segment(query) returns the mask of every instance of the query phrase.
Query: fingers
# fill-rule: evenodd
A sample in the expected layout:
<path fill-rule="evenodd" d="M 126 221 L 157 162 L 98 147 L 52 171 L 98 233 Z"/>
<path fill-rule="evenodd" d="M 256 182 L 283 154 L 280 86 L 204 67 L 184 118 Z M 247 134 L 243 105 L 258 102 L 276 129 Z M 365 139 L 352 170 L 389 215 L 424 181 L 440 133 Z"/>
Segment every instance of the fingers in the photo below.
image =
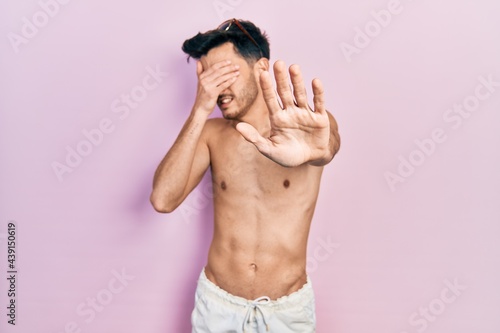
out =
<path fill-rule="evenodd" d="M 238 73 L 232 73 L 219 77 L 214 83 L 216 86 L 218 91 L 221 92 L 223 91 L 233 84 L 237 79 L 239 75 L 239 71 Z"/>
<path fill-rule="evenodd" d="M 220 77 L 225 75 L 225 80 L 222 81 L 228 80 L 226 79 L 232 75 L 227 74 L 235 74 L 235 75 L 239 74 L 239 65 L 234 65 L 229 61 L 224 61 L 216 63 L 207 69 L 200 73 L 199 77 L 200 79 L 210 83 L 216 83 L 216 85 L 221 83 Z"/>
<path fill-rule="evenodd" d="M 198 78 L 203 71 L 203 66 L 201 62 L 199 61 L 197 61 L 196 64 L 196 71 Z"/>
<path fill-rule="evenodd" d="M 234 65 L 229 61 L 224 61 L 216 63 L 207 69 L 200 72 L 200 66 L 203 67 L 201 63 L 197 66 L 197 70 L 200 83 L 207 89 L 213 90 L 217 95 L 222 91 L 227 88 L 236 81 L 237 78 L 240 74 L 239 69 L 239 65 Z"/>
<path fill-rule="evenodd" d="M 292 83 L 293 87 L 293 92 L 297 105 L 302 108 L 307 108 L 308 106 L 307 95 L 304 83 L 300 69 L 299 65 L 292 65 L 289 70 Z"/>
<path fill-rule="evenodd" d="M 219 62 L 209 66 L 204 60 L 197 62 L 198 87 L 197 96 L 195 102 L 195 107 L 200 108 L 207 112 L 212 112 L 216 104 L 218 96 L 223 91 L 233 84 L 239 76 L 239 66 L 233 64 L 228 60 Z"/>
<path fill-rule="evenodd" d="M 265 71 L 260 74 L 260 83 L 264 99 L 269 110 L 270 114 L 273 114 L 281 110 L 282 110 L 280 105 L 278 102 L 277 96 L 273 86 L 271 77 L 269 72 Z"/>
<path fill-rule="evenodd" d="M 285 63 L 279 59 L 274 65 L 274 70 L 277 87 L 276 89 L 284 109 L 297 105 L 299 107 L 309 109 L 306 90 L 300 68 L 298 65 L 293 65 L 289 67 L 290 80 L 289 78 Z M 272 95 L 269 91 L 267 100 L 271 101 L 271 95 L 274 100 L 275 99 L 274 92 Z M 293 93 L 289 82 L 291 80 L 293 88 Z"/>
<path fill-rule="evenodd" d="M 232 72 L 222 75 L 218 76 L 213 79 L 212 84 L 216 87 L 220 88 L 228 84 L 230 85 L 231 84 L 236 80 L 239 75 L 239 71 L 235 71 L 237 72 Z"/>
<path fill-rule="evenodd" d="M 321 114 L 326 114 L 324 95 L 324 91 L 322 83 L 319 79 L 315 78 L 312 82 L 312 86 L 314 98 L 313 99 L 314 107 L 314 111 Z"/>
<path fill-rule="evenodd" d="M 243 122 L 239 122 L 236 126 L 236 130 L 248 141 L 254 144 L 259 151 L 264 155 L 269 157 L 270 149 L 270 143 L 263 137 L 259 133 L 253 126 L 247 123 Z"/>
<path fill-rule="evenodd" d="M 277 86 L 277 91 L 281 99 L 282 104 L 284 108 L 290 107 L 295 105 L 295 104 L 291 88 L 289 82 L 288 73 L 286 69 L 286 66 L 284 62 L 279 60 L 274 63 L 274 70 L 275 78 Z"/>

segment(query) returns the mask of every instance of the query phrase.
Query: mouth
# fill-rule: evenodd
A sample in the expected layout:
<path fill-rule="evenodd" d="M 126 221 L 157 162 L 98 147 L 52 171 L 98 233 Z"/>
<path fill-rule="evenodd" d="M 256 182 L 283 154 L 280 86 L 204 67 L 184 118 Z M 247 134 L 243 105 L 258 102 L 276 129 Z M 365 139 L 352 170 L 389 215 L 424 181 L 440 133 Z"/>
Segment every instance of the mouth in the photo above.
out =
<path fill-rule="evenodd" d="M 234 97 L 230 95 L 220 95 L 217 101 L 218 106 L 222 109 L 224 109 L 228 108 L 232 101 L 233 101 Z"/>

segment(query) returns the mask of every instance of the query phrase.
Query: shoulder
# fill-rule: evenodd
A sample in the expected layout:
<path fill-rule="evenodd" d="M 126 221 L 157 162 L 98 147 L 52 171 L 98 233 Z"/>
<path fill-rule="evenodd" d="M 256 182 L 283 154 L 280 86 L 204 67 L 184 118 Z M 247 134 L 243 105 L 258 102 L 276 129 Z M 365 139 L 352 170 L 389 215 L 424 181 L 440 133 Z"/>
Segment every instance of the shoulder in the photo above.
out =
<path fill-rule="evenodd" d="M 208 134 L 213 134 L 219 131 L 224 130 L 228 125 L 229 127 L 229 121 L 223 118 L 211 118 L 206 121 L 204 128 L 204 132 Z"/>
<path fill-rule="evenodd" d="M 235 130 L 231 120 L 227 120 L 223 118 L 211 118 L 206 121 L 203 131 L 202 135 L 207 142 L 208 143 L 222 136 L 223 133 L 227 131 Z"/>
<path fill-rule="evenodd" d="M 216 127 L 220 128 L 228 125 L 229 121 L 223 118 L 211 118 L 207 120 L 206 125 L 207 128 L 216 128 Z"/>

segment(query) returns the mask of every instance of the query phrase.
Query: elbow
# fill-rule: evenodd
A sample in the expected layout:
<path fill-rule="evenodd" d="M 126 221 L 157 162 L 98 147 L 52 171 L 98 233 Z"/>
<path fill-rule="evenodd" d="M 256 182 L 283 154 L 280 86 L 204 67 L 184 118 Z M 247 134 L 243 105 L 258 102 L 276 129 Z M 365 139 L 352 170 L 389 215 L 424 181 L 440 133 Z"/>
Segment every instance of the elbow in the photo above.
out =
<path fill-rule="evenodd" d="M 334 142 L 333 146 L 330 151 L 330 162 L 335 157 L 340 149 L 340 137 L 337 136 L 336 139 L 335 144 Z"/>
<path fill-rule="evenodd" d="M 164 214 L 173 212 L 178 206 L 179 205 L 175 203 L 168 199 L 163 197 L 159 197 L 155 192 L 153 192 L 150 197 L 150 201 L 153 207 L 158 213 L 162 213 Z"/>
<path fill-rule="evenodd" d="M 337 154 L 340 148 L 340 137 L 337 131 L 332 135 L 331 136 L 331 140 L 329 144 L 328 153 L 327 151 L 327 156 L 325 159 L 326 163 L 324 164 L 329 164 Z"/>

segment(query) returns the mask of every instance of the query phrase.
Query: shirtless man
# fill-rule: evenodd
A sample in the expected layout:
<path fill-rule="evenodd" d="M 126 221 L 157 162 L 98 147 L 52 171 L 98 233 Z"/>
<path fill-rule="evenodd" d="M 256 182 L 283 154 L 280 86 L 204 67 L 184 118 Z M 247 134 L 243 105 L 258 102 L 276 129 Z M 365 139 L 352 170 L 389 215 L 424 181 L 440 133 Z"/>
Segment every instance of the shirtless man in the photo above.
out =
<path fill-rule="evenodd" d="M 276 95 L 269 71 L 269 44 L 266 36 L 251 22 L 232 19 L 223 23 L 220 27 L 186 40 L 182 49 L 191 57 L 197 59 L 198 88 L 193 108 L 177 139 L 160 164 L 154 176 L 151 201 L 156 211 L 163 213 L 173 212 L 199 183 L 209 166 L 212 173 L 214 197 L 214 235 L 209 251 L 207 264 L 199 278 L 192 317 L 193 332 L 315 332 L 314 294 L 306 270 L 306 252 L 309 230 L 317 199 L 323 166 L 330 162 L 341 144 L 335 119 L 325 110 L 323 88 L 318 78 L 312 81 L 314 108 L 309 107 L 305 88 L 299 67 L 293 64 L 288 71 L 283 61 L 278 61 L 273 65 L 278 95 Z M 217 104 L 224 118 L 207 119 Z"/>

